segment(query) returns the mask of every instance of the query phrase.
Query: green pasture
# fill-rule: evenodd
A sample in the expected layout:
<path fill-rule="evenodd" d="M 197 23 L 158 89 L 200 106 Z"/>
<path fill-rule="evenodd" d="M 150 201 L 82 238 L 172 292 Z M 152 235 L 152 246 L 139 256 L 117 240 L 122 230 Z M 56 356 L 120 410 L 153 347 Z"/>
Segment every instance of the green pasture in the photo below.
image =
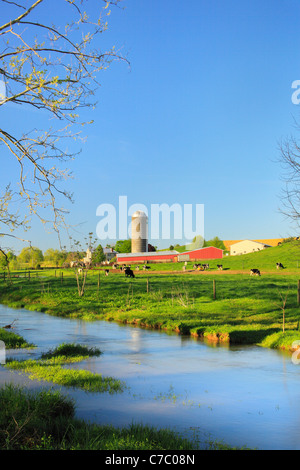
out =
<path fill-rule="evenodd" d="M 76 278 L 73 270 L 46 270 L 39 272 L 37 277 L 33 271 L 30 278 L 22 277 L 12 278 L 13 284 L 0 279 L 0 302 L 13 307 L 23 307 L 48 313 L 53 315 L 74 317 L 89 320 L 102 319 L 181 333 L 216 341 L 229 341 L 233 343 L 266 344 L 266 338 L 276 335 L 281 338 L 272 341 L 272 346 L 290 349 L 294 339 L 300 339 L 299 323 L 300 313 L 298 302 L 298 279 L 297 256 L 300 251 L 298 244 L 287 244 L 248 255 L 236 257 L 227 257 L 222 260 L 224 271 L 217 271 L 216 266 L 221 260 L 209 261 L 210 268 L 208 272 L 195 272 L 189 265 L 186 272 L 179 271 L 180 263 L 171 263 L 179 272 L 167 271 L 168 264 L 152 265 L 149 271 L 135 271 L 135 279 L 126 278 L 124 273 L 111 269 L 110 275 L 105 276 L 104 269 L 95 269 L 88 272 L 84 296 L 78 297 Z M 255 267 L 261 270 L 262 277 L 250 277 L 248 269 Z M 286 268 L 280 271 L 276 269 L 276 262 L 281 262 Z"/>

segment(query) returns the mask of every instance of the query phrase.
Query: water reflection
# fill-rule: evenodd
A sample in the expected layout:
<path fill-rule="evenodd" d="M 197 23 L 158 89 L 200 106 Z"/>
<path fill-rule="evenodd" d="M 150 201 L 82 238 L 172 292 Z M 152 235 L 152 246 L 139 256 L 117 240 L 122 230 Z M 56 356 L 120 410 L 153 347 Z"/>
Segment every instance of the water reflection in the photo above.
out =
<path fill-rule="evenodd" d="M 98 358 L 94 358 L 74 366 L 106 375 L 111 375 L 125 381 L 129 387 L 125 393 L 116 395 L 87 393 L 80 391 L 65 389 L 76 400 L 78 417 L 101 423 L 110 423 L 116 426 L 125 426 L 133 422 L 140 422 L 164 427 L 169 426 L 192 437 L 196 435 L 200 437 L 209 436 L 233 445 L 254 447 L 264 449 L 300 449 L 299 427 L 300 409 L 299 396 L 300 366 L 293 364 L 289 355 L 253 346 L 246 347 L 223 345 L 208 345 L 193 338 L 99 321 L 93 323 L 54 317 L 24 310 L 12 310 L 0 305 L 0 325 L 6 324 L 17 318 L 14 331 L 37 345 L 38 349 L 31 351 L 7 351 L 7 356 L 24 357 L 39 357 L 41 353 L 63 342 L 75 342 L 99 348 L 104 353 Z M 17 374 L 0 367 L 0 382 L 26 383 L 26 387 L 35 388 L 42 386 L 40 382 L 30 381 L 26 376 Z"/>

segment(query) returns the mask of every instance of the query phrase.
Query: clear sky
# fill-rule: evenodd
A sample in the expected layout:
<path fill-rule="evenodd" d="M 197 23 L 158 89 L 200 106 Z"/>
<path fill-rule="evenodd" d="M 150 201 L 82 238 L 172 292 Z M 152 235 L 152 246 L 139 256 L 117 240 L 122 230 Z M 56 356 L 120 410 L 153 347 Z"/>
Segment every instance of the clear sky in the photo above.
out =
<path fill-rule="evenodd" d="M 217 235 L 222 239 L 252 239 L 285 237 L 295 233 L 289 221 L 279 212 L 283 170 L 278 162 L 280 141 L 294 132 L 294 117 L 299 118 L 299 107 L 292 102 L 292 83 L 300 78 L 300 58 L 299 35 L 300 4 L 298 0 L 191 0 L 187 2 L 176 0 L 124 0 L 122 9 L 112 8 L 108 32 L 101 36 L 104 47 L 115 45 L 130 60 L 130 66 L 118 61 L 99 76 L 102 85 L 97 94 L 98 106 L 89 116 L 95 122 L 86 131 L 87 139 L 78 158 L 71 165 L 75 178 L 66 185 L 74 194 L 74 204 L 67 206 L 70 210 L 69 222 L 77 226 L 75 239 L 94 231 L 99 221 L 95 211 L 100 204 L 113 204 L 118 211 L 119 196 L 127 196 L 129 206 L 139 202 L 150 209 L 151 204 L 204 204 L 204 235 L 207 240 Z M 47 235 L 37 222 L 33 228 L 25 237 L 44 250 L 50 247 L 58 247 L 55 235 Z M 13 105 L 4 110 L 0 107 L 0 120 L 11 126 L 32 118 L 29 111 L 16 111 Z M 16 177 L 6 157 L 2 152 L 0 182 L 2 186 Z M 171 241 L 149 240 L 162 248 L 170 246 Z M 48 4 L 60 6 L 61 0 L 53 0 Z M 18 249 L 23 246 L 10 242 Z M 104 246 L 108 240 L 99 240 Z M 22 231 L 18 230 L 17 234 L 22 237 Z"/>

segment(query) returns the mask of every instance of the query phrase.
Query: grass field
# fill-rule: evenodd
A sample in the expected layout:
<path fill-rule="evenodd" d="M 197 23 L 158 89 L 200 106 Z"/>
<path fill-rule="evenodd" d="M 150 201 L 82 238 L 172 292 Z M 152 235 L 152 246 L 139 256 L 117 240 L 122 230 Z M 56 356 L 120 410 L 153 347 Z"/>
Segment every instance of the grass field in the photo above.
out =
<path fill-rule="evenodd" d="M 76 317 L 88 320 L 103 319 L 198 336 L 214 341 L 229 341 L 233 343 L 259 344 L 290 349 L 294 339 L 300 339 L 299 323 L 300 315 L 297 294 L 298 279 L 300 279 L 300 269 L 297 262 L 300 257 L 300 242 L 291 242 L 259 252 L 243 256 L 222 258 L 223 271 L 217 271 L 216 267 L 220 260 L 209 260 L 210 270 L 197 273 L 189 262 L 186 268 L 186 272 L 182 272 L 183 263 L 159 264 L 151 264 L 149 271 L 137 271 L 134 279 L 126 278 L 123 273 L 111 269 L 111 273 L 106 277 L 103 270 L 89 270 L 84 297 L 78 297 L 75 274 L 73 270 L 64 270 L 61 278 L 61 270 L 46 270 L 39 273 L 37 278 L 33 271 L 30 278 L 14 277 L 12 286 L 6 281 L 0 281 L 0 302 L 13 307 L 24 307 L 60 316 Z M 249 276 L 250 267 L 261 269 L 262 277 L 253 277 Z M 286 268 L 280 271 L 276 269 L 276 262 L 281 262 Z M 271 343 L 266 340 L 271 334 L 273 339 Z"/>

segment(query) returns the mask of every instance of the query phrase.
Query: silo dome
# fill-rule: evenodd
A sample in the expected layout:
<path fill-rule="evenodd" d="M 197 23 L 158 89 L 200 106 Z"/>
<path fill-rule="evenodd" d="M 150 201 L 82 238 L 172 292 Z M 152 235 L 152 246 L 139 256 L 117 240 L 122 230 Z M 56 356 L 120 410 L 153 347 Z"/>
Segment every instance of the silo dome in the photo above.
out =
<path fill-rule="evenodd" d="M 132 226 L 132 237 L 131 235 L 132 243 L 132 250 L 131 248 L 132 253 L 139 253 L 148 251 L 148 218 L 146 214 L 142 211 L 139 210 L 133 213 L 131 220 L 132 220 L 131 228 Z"/>

